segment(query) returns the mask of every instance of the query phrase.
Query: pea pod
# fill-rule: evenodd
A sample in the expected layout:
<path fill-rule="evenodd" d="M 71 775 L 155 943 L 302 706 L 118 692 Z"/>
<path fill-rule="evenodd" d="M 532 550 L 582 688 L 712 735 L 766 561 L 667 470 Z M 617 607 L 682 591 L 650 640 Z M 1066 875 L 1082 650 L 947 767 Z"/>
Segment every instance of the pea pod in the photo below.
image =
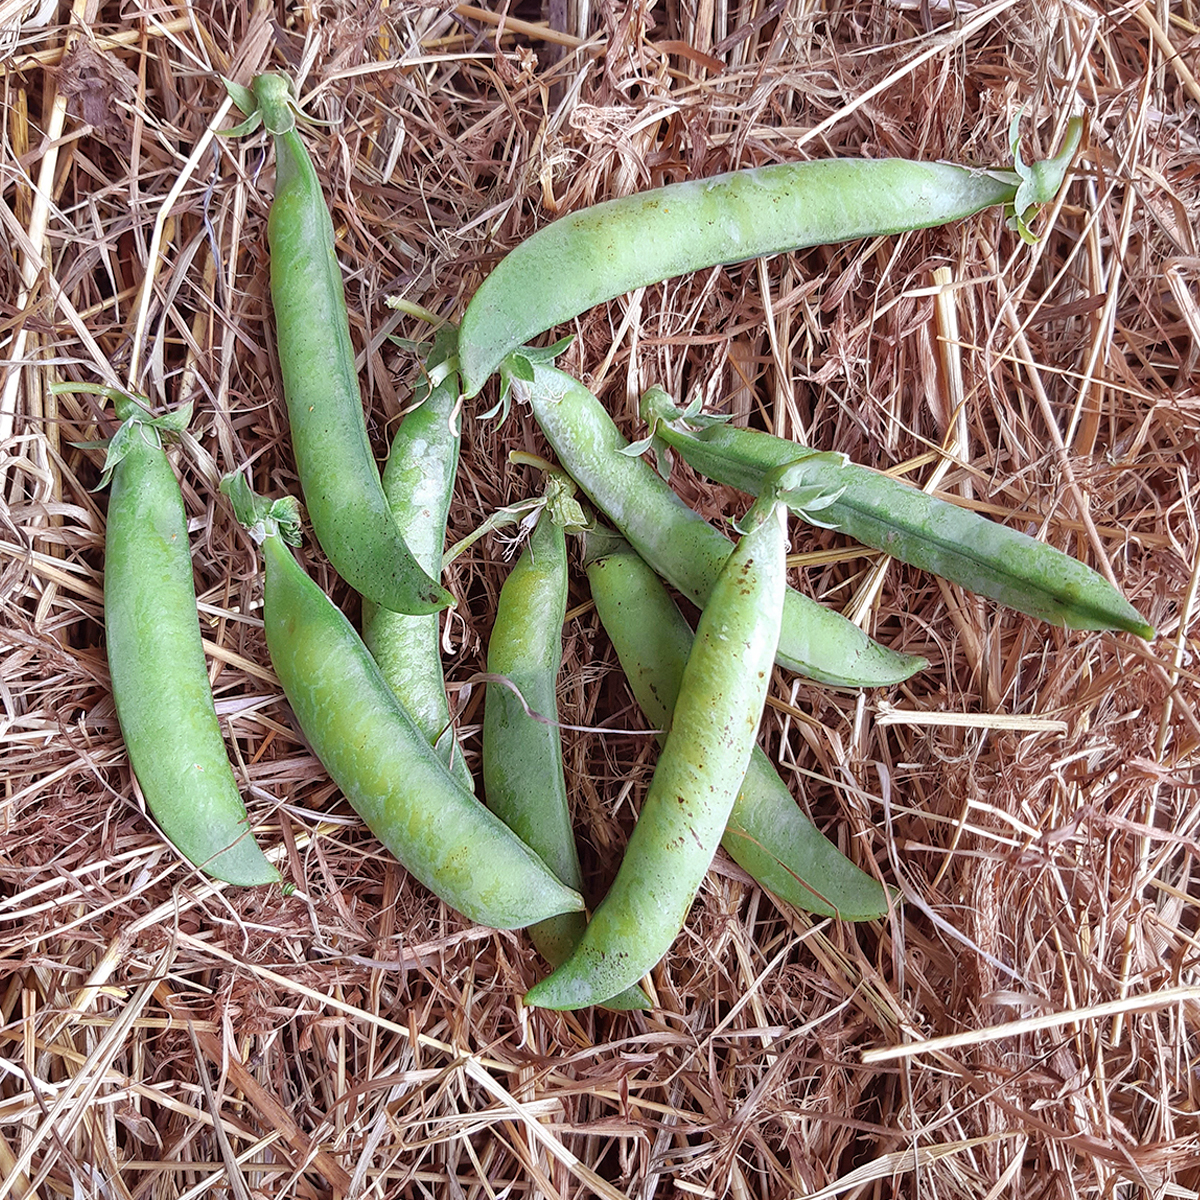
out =
<path fill-rule="evenodd" d="M 496 682 L 488 682 L 483 727 L 483 779 L 488 806 L 543 859 L 561 882 L 580 892 L 583 884 L 564 777 L 561 744 L 557 720 L 556 680 L 562 661 L 562 629 L 568 597 L 568 565 L 564 529 L 557 519 L 554 493 L 564 486 L 552 477 L 549 481 L 550 501 L 540 515 L 529 542 L 502 586 L 488 649 L 488 674 L 505 678 L 512 687 Z M 564 913 L 531 926 L 528 933 L 537 949 L 553 967 L 563 962 L 578 943 L 587 924 L 583 913 Z M 606 1008 L 647 1009 L 650 1003 L 637 987 L 605 1000 Z"/>
<path fill-rule="evenodd" d="M 786 575 L 786 512 L 781 504 L 759 502 L 750 515 L 743 537 L 727 558 L 703 612 L 684 672 L 664 746 L 616 878 L 569 959 L 525 995 L 527 1005 L 562 1009 L 593 1005 L 636 982 L 662 958 L 681 928 L 721 838 L 749 762 L 765 700 L 782 617 Z"/>
<path fill-rule="evenodd" d="M 268 502 L 254 495 L 242 475 L 229 475 L 221 482 L 238 518 L 262 546 L 266 569 L 263 615 L 269 657 L 292 709 L 311 747 L 345 797 L 374 834 L 415 878 L 470 920 L 496 928 L 517 928 L 583 906 L 580 896 L 556 880 L 542 861 L 455 779 L 398 701 L 351 624 L 296 561 L 285 539 L 298 540 L 295 501 Z"/>
<path fill-rule="evenodd" d="M 538 359 L 536 352 L 524 351 L 520 376 L 514 375 L 513 386 L 528 399 L 538 423 L 564 469 L 655 570 L 698 606 L 703 606 L 729 553 L 730 541 L 685 504 L 645 460 L 625 454 L 628 444 L 596 397 L 567 374 Z M 818 681 L 841 686 L 884 686 L 900 682 L 927 665 L 925 659 L 892 651 L 873 641 L 854 624 L 797 591 L 788 588 L 777 660 L 783 666 Z"/>
<path fill-rule="evenodd" d="M 455 417 L 458 400 L 458 375 L 451 370 L 444 374 L 455 351 L 455 331 L 448 327 L 440 330 L 426 361 L 426 376 L 416 395 L 421 404 L 405 416 L 393 440 L 383 476 L 384 491 L 396 525 L 419 565 L 432 577 L 440 574 L 447 519 L 459 457 L 460 437 Z M 439 635 L 438 614 L 402 615 L 365 598 L 362 605 L 363 639 L 398 699 L 459 781 L 472 792 L 475 783 L 453 730 L 444 684 Z"/>
<path fill-rule="evenodd" d="M 889 900 L 881 884 L 846 858 L 805 816 L 765 754 L 756 745 L 721 839 L 722 846 L 759 884 L 795 908 L 850 921 L 874 919 L 887 913 Z M 587 535 L 585 563 L 594 604 L 644 716 L 655 728 L 668 729 L 693 639 L 692 631 L 658 576 L 621 538 L 591 529 Z"/>
<path fill-rule="evenodd" d="M 1119 629 L 1152 639 L 1155 630 L 1107 580 L 1081 562 L 1036 539 L 867 468 L 847 462 L 838 465 L 800 445 L 763 432 L 734 428 L 711 419 L 693 418 L 694 429 L 661 389 L 651 389 L 643 399 L 643 413 L 655 435 L 705 477 L 756 495 L 773 469 L 804 457 L 807 463 L 806 482 L 838 495 L 818 513 L 819 523 L 1014 609 L 1058 625 L 1080 630 Z M 806 515 L 803 502 L 793 506 L 801 517 Z"/>
<path fill-rule="evenodd" d="M 250 118 L 232 134 L 251 130 L 260 120 L 274 139 L 276 154 L 275 192 L 268 219 L 272 297 L 280 366 L 296 465 L 307 509 L 318 542 L 339 574 L 358 592 L 384 607 L 411 614 L 435 612 L 453 603 L 453 597 L 420 567 L 398 530 L 386 500 L 369 442 L 358 383 L 340 269 L 336 258 L 333 225 L 315 171 L 300 136 L 288 81 L 278 74 L 256 76 L 250 90 L 227 83 L 232 96 Z"/>
<path fill-rule="evenodd" d="M 1082 121 L 1071 121 L 1063 150 L 1054 159 L 1026 166 L 1017 156 L 1014 170 L 982 170 L 943 163 L 890 159 L 838 159 L 771 165 L 679 183 L 598 204 L 557 219 L 514 248 L 486 278 L 469 303 L 461 325 L 460 352 L 465 395 L 473 397 L 508 354 L 538 334 L 616 296 L 690 272 L 801 248 L 942 225 L 995 205 L 1013 206 L 1016 224 L 1024 236 L 1026 211 L 1052 199 L 1062 185 L 1082 132 Z M 1015 151 L 1015 121 L 1010 136 Z"/>
<path fill-rule="evenodd" d="M 111 442 L 105 471 L 113 479 L 105 533 L 104 609 L 107 650 L 114 701 L 132 768 L 150 810 L 166 837 L 188 860 L 212 876 L 241 886 L 278 882 L 280 875 L 264 856 L 248 826 L 247 814 L 232 773 L 215 710 L 199 628 L 185 513 L 179 484 L 162 446 L 163 432 L 181 432 L 189 410 L 152 420 L 130 396 L 114 396 L 121 428 Z"/>

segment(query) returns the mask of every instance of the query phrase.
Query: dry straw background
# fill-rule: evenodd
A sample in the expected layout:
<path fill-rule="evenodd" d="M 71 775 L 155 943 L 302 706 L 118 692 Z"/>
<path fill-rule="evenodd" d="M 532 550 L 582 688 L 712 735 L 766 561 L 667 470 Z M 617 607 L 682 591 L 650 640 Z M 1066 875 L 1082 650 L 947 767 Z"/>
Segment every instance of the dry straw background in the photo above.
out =
<path fill-rule="evenodd" d="M 4 2 L 0 631 L 0 1197 L 755 1197 L 1174 1197 L 1200 1186 L 1196 596 L 1198 274 L 1197 5 L 1180 3 L 820 3 L 815 0 L 684 0 L 477 7 L 435 3 Z M 215 488 L 216 474 L 250 461 L 262 487 L 296 492 L 271 333 L 265 230 L 273 163 L 262 138 L 216 139 L 233 122 L 220 82 L 272 68 L 293 74 L 318 125 L 305 132 L 334 214 L 371 433 L 381 460 L 418 368 L 388 337 L 424 332 L 384 304 L 394 294 L 453 319 L 502 252 L 558 213 L 661 183 L 742 166 L 844 153 L 1004 163 L 1007 125 L 1021 107 L 1025 157 L 1052 152 L 1071 113 L 1090 117 L 1073 180 L 1025 247 L 992 211 L 942 230 L 820 249 L 678 279 L 583 315 L 564 365 L 595 389 L 632 436 L 637 391 L 654 382 L 751 423 L 892 470 L 1034 533 L 1109 574 L 1160 630 L 1156 641 L 1054 630 L 819 532 L 795 527 L 796 583 L 932 665 L 902 687 L 856 695 L 776 674 L 761 740 L 807 810 L 847 853 L 904 894 L 891 918 L 855 928 L 784 909 L 720 856 L 675 947 L 651 978 L 651 1015 L 529 1013 L 518 999 L 542 968 L 524 937 L 470 926 L 415 885 L 363 829 L 304 745 L 272 675 L 258 621 L 260 563 Z M 179 461 L 217 706 L 253 818 L 296 893 L 211 887 L 163 844 L 134 791 L 109 696 L 102 633 L 104 493 L 94 493 L 101 454 L 74 445 L 112 432 L 111 413 L 88 396 L 50 396 L 51 381 L 107 378 L 197 412 Z M 605 730 L 569 736 L 566 762 L 593 902 L 608 885 L 654 756 L 578 575 L 566 630 L 562 720 Z M 470 761 L 478 765 L 484 651 L 509 546 L 488 536 L 448 572 L 461 603 L 446 632 L 446 667 Z M 526 411 L 497 426 L 469 406 L 452 537 L 540 485 L 507 451 L 546 450 Z M 712 519 L 738 514 L 747 501 L 675 468 L 678 489 Z M 358 603 L 309 542 L 303 561 L 353 619 Z"/>

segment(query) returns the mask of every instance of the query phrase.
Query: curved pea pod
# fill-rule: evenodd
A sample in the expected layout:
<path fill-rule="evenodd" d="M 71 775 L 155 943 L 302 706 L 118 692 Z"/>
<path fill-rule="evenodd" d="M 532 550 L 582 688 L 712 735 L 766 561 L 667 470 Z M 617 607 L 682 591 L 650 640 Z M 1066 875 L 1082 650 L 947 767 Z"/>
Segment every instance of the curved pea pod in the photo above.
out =
<path fill-rule="evenodd" d="M 397 528 L 385 496 L 367 434 L 332 223 L 313 165 L 298 133 L 290 84 L 280 75 L 258 75 L 249 90 L 225 84 L 250 119 L 234 132 L 248 131 L 261 120 L 274 139 L 276 154 L 275 192 L 268 218 L 271 288 L 279 359 L 296 467 L 316 539 L 336 570 L 356 591 L 388 609 L 415 614 L 435 612 L 453 603 L 453 597 L 419 566 Z"/>
<path fill-rule="evenodd" d="M 583 909 L 581 897 L 556 879 L 537 855 L 456 780 L 398 701 L 351 624 L 296 561 L 284 538 L 298 540 L 295 503 L 284 500 L 271 504 L 254 496 L 242 475 L 230 475 L 221 483 L 240 521 L 261 544 L 266 568 L 263 617 L 270 660 L 299 724 L 318 759 L 370 830 L 416 879 L 470 920 L 495 928 L 519 928 L 562 912 Z"/>
<path fill-rule="evenodd" d="M 564 469 L 655 570 L 698 606 L 703 607 L 730 550 L 731 542 L 684 503 L 644 459 L 621 453 L 629 446 L 596 396 L 568 375 L 543 362 L 529 360 L 531 379 L 514 378 L 514 387 L 528 399 L 538 423 Z M 780 665 L 823 683 L 849 687 L 884 686 L 900 682 L 928 664 L 925 659 L 892 651 L 872 640 L 853 623 L 793 589 L 787 589 L 777 660 Z"/>
<path fill-rule="evenodd" d="M 483 282 L 470 302 L 461 324 L 460 351 L 465 395 L 474 396 L 507 354 L 542 332 L 620 294 L 698 270 L 802 248 L 941 225 L 997 205 L 1013 206 L 1018 229 L 1025 235 L 1024 216 L 1031 207 L 1050 201 L 1062 185 L 1082 133 L 1082 121 L 1071 121 L 1063 150 L 1052 160 L 1025 166 L 1017 157 L 1014 170 L 984 170 L 943 163 L 890 159 L 833 159 L 754 168 L 676 184 L 601 203 L 567 215 L 540 229 L 510 252 Z"/>
<path fill-rule="evenodd" d="M 722 846 L 759 884 L 792 906 L 824 916 L 854 921 L 878 918 L 888 912 L 888 899 L 882 884 L 848 860 L 806 817 L 767 757 L 756 745 L 721 839 Z M 644 716 L 656 729 L 668 729 L 693 639 L 692 630 L 659 578 L 622 538 L 588 531 L 585 561 L 593 601 Z"/>
<path fill-rule="evenodd" d="M 123 424 L 111 444 L 105 473 L 111 472 L 112 490 L 106 519 L 104 597 L 106 643 L 114 701 L 131 765 L 152 815 L 169 841 L 191 862 L 215 878 L 242 886 L 278 882 L 281 876 L 264 856 L 249 828 L 246 811 L 233 776 L 215 710 L 200 633 L 185 513 L 178 481 L 162 447 L 161 432 L 182 430 L 187 411 L 152 420 L 130 397 L 116 397 L 117 413 Z"/>
<path fill-rule="evenodd" d="M 488 675 L 504 677 L 516 690 L 495 681 L 487 684 L 483 732 L 483 779 L 488 806 L 541 858 L 564 884 L 580 892 L 583 884 L 564 776 L 560 735 L 557 720 L 556 680 L 562 661 L 562 629 L 568 597 L 568 565 L 564 531 L 548 508 L 543 509 L 530 540 L 502 586 L 488 649 Z M 566 913 L 532 925 L 528 931 L 535 946 L 552 967 L 564 962 L 579 941 L 588 922 L 582 913 Z M 604 1001 L 606 1008 L 647 1009 L 650 1002 L 636 986 Z"/>
<path fill-rule="evenodd" d="M 423 388 L 425 399 L 405 416 L 393 440 L 383 475 L 383 488 L 396 525 L 419 565 L 432 577 L 440 574 L 447 519 L 459 460 L 460 434 L 454 417 L 458 399 L 457 375 L 451 370 L 433 384 L 428 374 Z M 437 613 L 414 615 L 399 613 L 364 598 L 362 605 L 363 639 L 398 699 L 459 781 L 472 792 L 475 783 L 454 733 L 444 683 Z M 454 351 L 455 331 L 449 328 L 439 331 L 425 368 L 440 375 Z"/>
<path fill-rule="evenodd" d="M 771 471 L 802 458 L 806 463 L 805 482 L 837 496 L 817 513 L 816 523 L 837 530 L 911 565 L 917 566 L 1016 610 L 1074 630 L 1122 630 L 1149 639 L 1155 630 L 1109 582 L 1083 563 L 1036 539 L 889 477 L 848 462 L 837 464 L 798 444 L 762 432 L 706 423 L 694 429 L 661 391 L 652 389 L 643 400 L 643 415 L 652 425 L 654 436 L 667 444 L 698 472 L 718 482 L 758 495 Z M 803 503 L 792 504 L 798 515 L 807 517 Z M 783 492 L 783 501 L 791 503 L 791 493 Z"/>
<path fill-rule="evenodd" d="M 703 613 L 684 671 L 665 743 L 618 873 L 570 958 L 526 994 L 527 1005 L 559 1009 L 578 1008 L 597 1003 L 636 982 L 663 957 L 681 928 L 722 836 L 750 759 L 767 692 L 782 615 L 786 573 L 786 511 L 780 503 L 756 504 L 744 534 L 722 568 Z"/>

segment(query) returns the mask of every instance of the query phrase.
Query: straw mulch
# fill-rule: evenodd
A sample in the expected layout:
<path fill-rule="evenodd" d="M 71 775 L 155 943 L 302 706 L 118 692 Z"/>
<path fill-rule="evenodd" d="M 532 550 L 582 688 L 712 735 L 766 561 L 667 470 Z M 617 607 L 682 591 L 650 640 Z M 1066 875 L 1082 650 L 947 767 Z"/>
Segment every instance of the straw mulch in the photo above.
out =
<path fill-rule="evenodd" d="M 625 2 L 473 7 L 446 1 L 373 3 L 24 4 L 5 0 L 0 558 L 0 832 L 0 1200 L 10 1196 L 749 1197 L 1170 1197 L 1200 1186 L 1196 705 L 1198 209 L 1196 6 L 1028 3 Z M 472 926 L 413 882 L 362 827 L 303 742 L 271 671 L 260 626 L 261 562 L 216 489 L 218 474 L 250 461 L 276 493 L 297 492 L 271 329 L 265 225 L 274 162 L 264 138 L 215 139 L 233 123 L 219 75 L 245 82 L 265 68 L 291 73 L 318 124 L 305 131 L 334 216 L 371 433 L 380 461 L 416 378 L 416 360 L 389 340 L 427 332 L 384 302 L 397 295 L 453 320 L 500 254 L 559 213 L 675 179 L 836 153 L 1004 164 L 1017 111 L 1026 159 L 1053 152 L 1069 114 L 1086 111 L 1090 129 L 1068 190 L 1037 218 L 1038 245 L 1023 245 L 995 210 L 940 230 L 829 247 L 681 278 L 583 314 L 563 366 L 589 384 L 634 437 L 637 392 L 654 382 L 760 427 L 908 476 L 1044 538 L 1110 575 L 1160 632 L 1155 642 L 1048 628 L 824 533 L 794 526 L 795 583 L 931 666 L 902 687 L 856 695 L 776 673 L 761 741 L 817 824 L 904 897 L 889 919 L 853 927 L 783 908 L 720 854 L 676 944 L 648 981 L 656 1006 L 647 1016 L 527 1011 L 519 998 L 544 969 L 524 936 Z M 178 452 L 203 630 L 227 744 L 260 836 L 297 890 L 212 887 L 162 842 L 132 783 L 107 682 L 101 599 L 106 494 L 95 491 L 112 407 L 48 385 L 111 378 L 167 408 L 193 401 L 192 439 Z M 655 756 L 577 573 L 565 635 L 561 720 L 603 731 L 568 735 L 567 770 L 593 903 L 608 886 Z M 477 770 L 485 646 L 510 547 L 489 535 L 453 565 L 445 666 L 469 760 Z M 467 410 L 452 539 L 541 486 L 507 451 L 546 449 L 527 411 L 484 422 L 496 382 Z M 747 499 L 676 468 L 676 487 L 712 520 L 740 514 Z M 359 603 L 309 540 L 302 561 L 353 620 Z"/>

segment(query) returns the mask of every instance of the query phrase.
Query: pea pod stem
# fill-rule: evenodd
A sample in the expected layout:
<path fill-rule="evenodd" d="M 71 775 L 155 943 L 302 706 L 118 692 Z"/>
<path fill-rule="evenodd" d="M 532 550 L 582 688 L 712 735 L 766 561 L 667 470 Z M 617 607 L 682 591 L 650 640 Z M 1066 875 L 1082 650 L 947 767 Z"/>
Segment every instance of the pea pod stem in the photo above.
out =
<path fill-rule="evenodd" d="M 1121 630 L 1152 639 L 1155 630 L 1109 582 L 1085 564 L 1036 539 L 890 477 L 759 431 L 735 428 L 717 420 L 683 414 L 660 389 L 650 389 L 643 398 L 642 414 L 657 438 L 701 474 L 717 482 L 757 495 L 774 472 L 794 462 L 806 486 L 837 495 L 814 516 L 794 487 L 782 495 L 800 517 L 847 534 L 863 543 L 1021 612 L 1067 628 L 1085 630 Z"/>
<path fill-rule="evenodd" d="M 539 857 L 455 779 L 399 702 L 350 623 L 297 562 L 286 541 L 299 541 L 294 502 L 257 498 L 242 475 L 230 475 L 221 483 L 240 521 L 261 545 L 266 567 L 263 619 L 271 662 L 299 724 L 316 755 L 362 820 L 416 879 L 470 920 L 495 928 L 519 928 L 562 912 L 582 910 L 581 897 L 556 879 Z"/>
<path fill-rule="evenodd" d="M 514 688 L 488 683 L 483 724 L 483 780 L 488 806 L 542 858 L 563 884 L 582 892 L 583 883 L 564 774 L 555 685 L 562 661 L 562 629 L 568 598 L 568 564 L 565 534 L 553 502 L 543 508 L 529 540 L 502 586 L 488 648 L 488 674 L 505 678 Z M 530 926 L 529 935 L 538 950 L 553 968 L 563 963 L 580 940 L 587 923 L 583 913 L 565 913 Z M 650 1006 L 640 989 L 632 988 L 605 1000 L 607 1008 L 644 1009 Z M 549 722 L 535 719 L 528 709 L 548 718 Z M 548 487 L 563 486 L 551 475 Z"/>
<path fill-rule="evenodd" d="M 678 934 L 723 833 L 749 762 L 765 700 L 782 616 L 786 571 L 786 510 L 779 504 L 745 535 L 729 555 L 704 610 L 684 671 L 665 743 L 616 878 L 569 959 L 525 995 L 530 1005 L 569 1010 L 594 1004 L 636 982 L 660 960 Z"/>
<path fill-rule="evenodd" d="M 846 858 L 808 819 L 765 754 L 756 745 L 721 839 L 722 846 L 759 884 L 788 904 L 820 915 L 855 921 L 880 917 L 888 911 L 888 898 L 881 884 Z M 651 726 L 666 731 L 681 687 L 684 668 L 693 642 L 692 630 L 660 579 L 623 539 L 601 529 L 588 532 L 584 558 L 592 596 L 601 622 L 612 643 L 638 705 Z"/>
<path fill-rule="evenodd" d="M 315 170 L 297 130 L 297 119 L 288 81 L 280 75 L 256 76 L 250 90 L 227 86 L 249 118 L 236 132 L 245 132 L 261 120 L 274 139 L 276 154 L 275 192 L 268 219 L 272 297 L 280 366 L 296 465 L 314 534 L 336 570 L 355 590 L 383 607 L 410 614 L 433 613 L 453 603 L 453 597 L 418 564 L 396 526 L 385 496 L 367 434 L 332 223 Z"/>
<path fill-rule="evenodd" d="M 730 541 L 687 506 L 644 459 L 624 453 L 629 445 L 599 401 L 584 386 L 531 353 L 525 378 L 513 378 L 513 387 L 528 400 L 539 425 L 564 469 L 642 556 L 661 576 L 702 608 L 730 551 Z M 823 683 L 849 687 L 882 686 L 900 682 L 927 665 L 925 659 L 885 649 L 849 621 L 793 589 L 787 589 L 777 660 L 780 665 Z"/>
<path fill-rule="evenodd" d="M 187 859 L 213 877 L 242 886 L 278 882 L 280 875 L 264 856 L 248 826 L 247 814 L 231 769 L 215 710 L 201 639 L 184 507 L 179 485 L 162 445 L 163 432 L 182 432 L 187 412 L 154 419 L 129 396 L 114 396 L 122 426 L 112 441 L 105 471 L 112 481 L 105 533 L 104 613 L 107 651 L 114 702 L 131 765 L 148 806 L 164 835 Z"/>
<path fill-rule="evenodd" d="M 384 492 L 397 527 L 420 567 L 431 576 L 440 575 L 447 520 L 459 458 L 461 436 L 455 413 L 458 402 L 458 376 L 452 369 L 434 383 L 431 375 L 455 360 L 456 330 L 447 325 L 438 331 L 426 359 L 424 378 L 416 394 L 420 404 L 405 416 L 393 439 L 383 477 Z M 362 608 L 363 639 L 394 693 L 449 768 L 469 791 L 475 784 L 453 729 L 444 683 L 440 643 L 440 621 L 438 613 L 415 615 L 399 613 L 364 598 Z"/>
<path fill-rule="evenodd" d="M 1052 199 L 1061 187 L 1082 134 L 1082 120 L 1070 121 L 1062 151 L 1051 160 L 1026 166 L 1017 156 L 1013 170 L 984 170 L 937 162 L 847 158 L 772 165 L 683 182 L 594 205 L 557 219 L 511 250 L 475 292 L 461 323 L 460 345 L 465 396 L 473 397 L 511 351 L 543 332 L 621 294 L 691 272 L 801 248 L 930 227 L 957 220 L 994 205 L 1015 206 L 1014 221 L 1024 237 L 1027 211 Z"/>

